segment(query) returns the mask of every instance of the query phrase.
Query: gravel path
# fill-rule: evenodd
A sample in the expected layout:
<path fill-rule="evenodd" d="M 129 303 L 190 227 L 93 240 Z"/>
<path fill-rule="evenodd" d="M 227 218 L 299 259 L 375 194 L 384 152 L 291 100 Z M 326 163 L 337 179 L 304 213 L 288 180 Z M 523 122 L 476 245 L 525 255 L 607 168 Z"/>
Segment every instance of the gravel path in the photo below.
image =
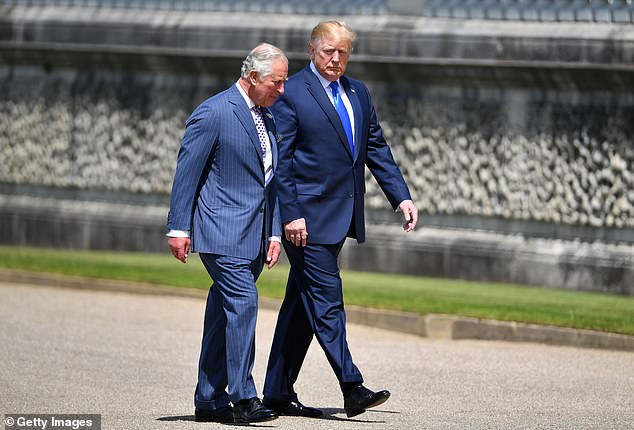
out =
<path fill-rule="evenodd" d="M 313 343 L 297 385 L 302 402 L 324 409 L 325 419 L 285 417 L 256 427 L 284 429 L 470 429 L 634 429 L 634 353 L 627 352 L 581 349 L 522 343 L 436 340 L 349 324 L 349 344 L 369 388 L 392 390 L 392 397 L 386 404 L 350 420 L 344 415 L 339 387 L 317 343 Z M 205 301 L 195 298 L 141 295 L 0 283 L 0 414 L 25 413 L 102 413 L 102 429 L 194 429 L 227 428 L 224 424 L 194 423 L 192 399 Z M 276 313 L 261 309 L 258 326 L 255 380 L 261 392 Z"/>

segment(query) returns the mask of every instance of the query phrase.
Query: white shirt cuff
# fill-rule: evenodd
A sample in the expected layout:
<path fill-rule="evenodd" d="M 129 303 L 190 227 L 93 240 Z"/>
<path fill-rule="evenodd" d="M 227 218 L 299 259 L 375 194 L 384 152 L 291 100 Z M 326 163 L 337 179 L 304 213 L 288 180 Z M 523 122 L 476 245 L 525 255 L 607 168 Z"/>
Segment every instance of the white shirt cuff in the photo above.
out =
<path fill-rule="evenodd" d="M 165 235 L 168 237 L 184 238 L 188 238 L 190 237 L 189 232 L 190 231 L 176 230 L 171 230 Z"/>

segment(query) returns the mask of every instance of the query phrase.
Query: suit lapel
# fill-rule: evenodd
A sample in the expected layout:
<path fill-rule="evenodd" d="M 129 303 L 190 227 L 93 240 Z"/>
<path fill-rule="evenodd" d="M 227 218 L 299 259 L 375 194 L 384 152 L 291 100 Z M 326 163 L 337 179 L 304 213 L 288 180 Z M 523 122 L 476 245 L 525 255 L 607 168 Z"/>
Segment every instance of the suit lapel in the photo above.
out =
<path fill-rule="evenodd" d="M 352 106 L 353 111 L 355 128 L 354 135 L 355 142 L 354 143 L 354 149 L 353 160 L 357 160 L 362 143 L 361 141 L 362 137 L 362 110 L 358 95 L 357 95 L 356 91 L 350 84 L 349 80 L 345 76 L 341 76 L 340 81 Z"/>
<path fill-rule="evenodd" d="M 341 142 L 352 157 L 349 145 L 347 141 L 347 137 L 339 116 L 327 95 L 319 80 L 308 66 L 304 71 L 305 80 L 308 92 L 312 95 L 318 104 L 327 116 L 339 136 Z"/>
<path fill-rule="evenodd" d="M 258 155 L 262 168 L 264 167 L 261 155 L 261 146 L 253 118 L 249 110 L 247 105 L 239 91 L 235 86 L 232 86 L 229 101 L 234 106 L 233 109 L 234 113 L 238 118 L 249 137 Z"/>

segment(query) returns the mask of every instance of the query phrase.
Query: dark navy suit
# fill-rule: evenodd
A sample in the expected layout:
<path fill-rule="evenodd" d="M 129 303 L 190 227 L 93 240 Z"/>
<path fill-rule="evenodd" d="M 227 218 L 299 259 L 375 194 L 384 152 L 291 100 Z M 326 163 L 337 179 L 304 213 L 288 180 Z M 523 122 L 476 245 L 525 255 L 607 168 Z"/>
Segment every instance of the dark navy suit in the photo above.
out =
<path fill-rule="evenodd" d="M 305 217 L 308 236 L 306 247 L 297 247 L 284 239 L 283 244 L 291 265 L 285 298 L 279 315 L 268 365 L 264 391 L 265 398 L 283 401 L 298 400 L 293 388 L 314 333 L 340 383 L 363 382 L 362 374 L 354 364 L 346 341 L 345 314 L 337 257 L 346 237 L 355 237 L 359 243 L 365 241 L 364 210 L 364 195 L 365 191 L 364 170 L 368 167 L 394 208 L 411 196 L 382 133 L 367 87 L 359 81 L 342 76 L 339 81 L 350 101 L 354 114 L 354 152 L 352 152 L 339 116 L 315 73 L 308 67 L 289 78 L 285 86 L 285 93 L 278 98 L 272 109 L 276 118 L 280 155 L 275 180 L 277 187 L 282 223 Z"/>
<path fill-rule="evenodd" d="M 265 183 L 261 146 L 254 121 L 245 100 L 235 85 L 204 101 L 189 117 L 179 153 L 171 196 L 170 210 L 167 227 L 171 230 L 190 230 L 191 252 L 198 252 L 214 283 L 209 291 L 206 310 L 195 402 L 197 409 L 217 409 L 239 400 L 257 396 L 251 373 L 254 361 L 255 341 L 255 327 L 257 316 L 257 293 L 255 282 L 261 272 L 266 252 L 266 239 L 272 235 L 280 236 L 281 229 L 273 186 Z M 277 163 L 277 145 L 275 137 L 275 127 L 271 113 L 263 108 L 263 115 L 272 149 L 274 170 Z"/>

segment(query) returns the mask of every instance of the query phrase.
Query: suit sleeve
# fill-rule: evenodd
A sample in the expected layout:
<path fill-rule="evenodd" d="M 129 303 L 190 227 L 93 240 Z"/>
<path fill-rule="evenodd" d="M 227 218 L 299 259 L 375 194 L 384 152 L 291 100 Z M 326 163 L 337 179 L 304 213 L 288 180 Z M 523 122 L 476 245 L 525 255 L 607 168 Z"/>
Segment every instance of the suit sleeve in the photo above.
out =
<path fill-rule="evenodd" d="M 293 163 L 293 158 L 296 145 L 295 141 L 297 133 L 297 117 L 295 108 L 289 98 L 282 94 L 278 99 L 272 108 L 275 114 L 277 131 L 280 138 L 278 142 L 279 148 L 279 157 L 278 164 L 275 175 L 280 219 L 280 225 L 300 218 L 305 217 L 297 201 L 297 192 L 295 182 L 295 175 Z"/>
<path fill-rule="evenodd" d="M 384 137 L 373 105 L 370 100 L 369 105 L 369 123 L 366 164 L 390 203 L 393 209 L 397 209 L 399 204 L 404 200 L 411 199 L 411 195 L 400 170 L 395 162 L 391 151 Z M 370 97 L 366 87 L 366 93 L 369 101 Z"/>
<path fill-rule="evenodd" d="M 173 230 L 191 230 L 191 224 L 198 191 L 209 158 L 217 144 L 218 134 L 213 112 L 208 109 L 198 108 L 187 121 L 185 132 L 178 155 L 176 169 L 173 182 L 167 228 Z"/>
<path fill-rule="evenodd" d="M 274 193 L 273 206 L 273 214 L 272 227 L 271 236 L 275 236 L 282 237 L 282 231 L 280 214 L 279 205 L 279 200 L 277 196 L 277 192 L 275 189 Z"/>

